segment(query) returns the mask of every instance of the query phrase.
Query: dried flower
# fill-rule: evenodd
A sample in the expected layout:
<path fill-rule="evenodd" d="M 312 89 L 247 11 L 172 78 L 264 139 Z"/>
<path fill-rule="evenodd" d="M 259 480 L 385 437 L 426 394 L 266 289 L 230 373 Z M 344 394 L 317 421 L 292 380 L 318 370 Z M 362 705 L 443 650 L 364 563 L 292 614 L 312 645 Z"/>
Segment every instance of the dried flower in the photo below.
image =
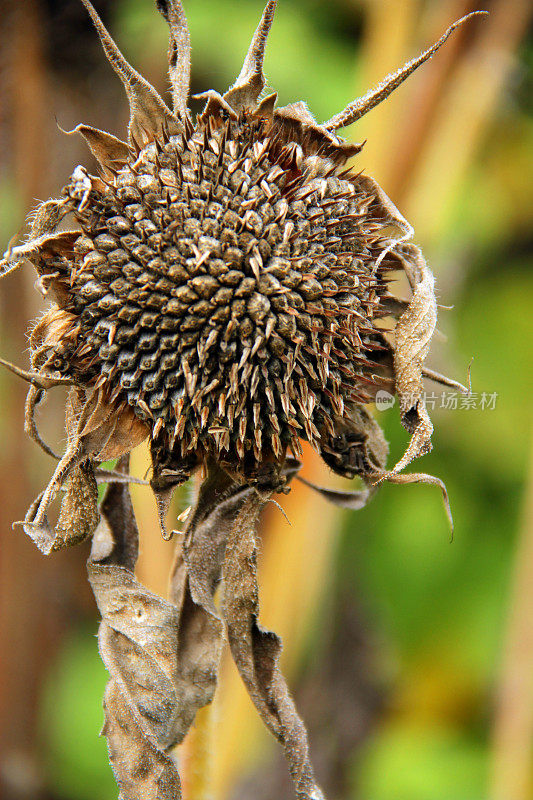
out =
<path fill-rule="evenodd" d="M 320 798 L 308 759 L 306 735 L 277 667 L 278 639 L 258 628 L 254 521 L 271 492 L 283 490 L 297 471 L 301 439 L 309 442 L 337 474 L 363 479 L 367 489 L 352 494 L 321 490 L 335 502 L 361 508 L 379 481 L 437 483 L 446 492 L 440 480 L 423 474 L 401 475 L 403 468 L 430 449 L 432 428 L 422 397 L 424 363 L 437 320 L 433 278 L 418 248 L 409 242 L 413 230 L 373 179 L 345 164 L 363 148 L 340 139 L 335 132 L 370 111 L 437 50 L 465 17 L 451 26 L 436 44 L 327 122 L 318 125 L 303 102 L 276 108 L 276 94 L 264 95 L 263 55 L 277 2 L 267 4 L 236 83 L 223 95 L 208 90 L 204 110 L 193 120 L 188 109 L 190 48 L 186 19 L 179 0 L 156 2 L 170 27 L 169 70 L 173 93 L 172 110 L 123 57 L 88 0 L 82 0 L 93 20 L 110 63 L 123 82 L 131 108 L 127 142 L 84 124 L 77 127 L 101 166 L 98 177 L 77 166 L 58 200 L 46 201 L 35 212 L 28 242 L 9 251 L 0 264 L 3 274 L 29 259 L 38 271 L 38 288 L 53 302 L 31 331 L 31 372 L 11 367 L 30 382 L 26 411 L 26 430 L 50 453 L 38 434 L 33 413 L 47 390 L 56 385 L 71 385 L 66 416 L 68 445 L 49 484 L 29 510 L 23 527 L 45 553 L 95 535 L 89 573 L 102 614 L 101 652 L 113 677 L 105 697 L 110 755 L 125 797 L 140 797 L 141 773 L 166 785 L 160 797 L 179 796 L 179 778 L 167 754 L 214 691 L 223 627 L 212 596 L 221 579 L 230 586 L 221 611 L 236 663 L 264 720 L 285 746 L 299 798 Z M 189 522 L 173 585 L 172 604 L 153 598 L 133 578 L 137 535 L 127 495 L 125 458 L 115 472 L 101 472 L 99 462 L 123 457 L 149 437 L 153 464 L 151 484 L 157 497 L 162 529 L 172 490 L 203 464 L 208 474 Z M 412 437 L 405 454 L 392 470 L 386 470 L 387 444 L 366 407 L 381 390 L 398 396 L 402 422 Z M 139 717 L 139 674 L 150 672 L 169 708 Z M 406 277 L 411 296 L 405 300 L 393 295 L 390 282 L 400 273 Z M 48 525 L 47 509 L 60 490 L 65 492 L 57 525 Z M 112 482 L 100 515 L 97 508 L 96 480 Z M 197 640 L 188 642 L 183 630 L 187 614 L 196 620 Z M 135 750 L 121 738 L 128 728 L 139 730 Z M 132 647 L 138 658 L 137 668 L 120 660 Z M 165 643 L 147 643 L 146 631 L 158 630 Z M 57 230 L 67 215 L 75 222 L 72 230 Z M 117 611 L 114 592 L 131 598 Z M 145 633 L 139 636 L 135 607 Z"/>

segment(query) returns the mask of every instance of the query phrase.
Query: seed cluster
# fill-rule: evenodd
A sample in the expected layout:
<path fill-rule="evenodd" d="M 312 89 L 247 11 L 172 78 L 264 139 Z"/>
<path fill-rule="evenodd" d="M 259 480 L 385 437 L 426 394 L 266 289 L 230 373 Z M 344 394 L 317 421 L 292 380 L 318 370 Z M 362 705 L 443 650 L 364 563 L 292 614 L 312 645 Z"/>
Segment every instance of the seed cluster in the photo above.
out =
<path fill-rule="evenodd" d="M 376 359 L 384 348 L 372 319 L 380 317 L 379 298 L 385 287 L 386 263 L 375 265 L 387 241 L 380 233 L 384 223 L 369 218 L 372 199 L 349 171 L 342 177 L 309 175 L 318 158 L 305 159 L 298 144 L 281 145 L 265 131 L 265 121 L 241 117 L 237 122 L 227 121 L 217 129 L 209 124 L 146 146 L 102 191 L 92 188 L 81 209 L 76 180 L 67 187 L 84 234 L 75 242 L 71 303 L 65 307 L 79 318 L 79 336 L 68 366 L 104 382 L 116 394 L 120 391 L 142 419 L 153 424 L 153 436 L 164 435 L 182 457 L 199 448 L 230 461 L 260 462 L 270 451 L 278 460 L 288 445 L 298 453 L 298 437 L 316 444 L 326 428 L 332 434 L 335 415 L 343 416 L 345 402 L 370 402 L 380 384 Z"/>
<path fill-rule="evenodd" d="M 78 165 L 59 199 L 47 201 L 36 211 L 29 241 L 5 255 L 0 269 L 9 271 L 26 258 L 35 264 L 40 289 L 53 303 L 33 328 L 31 339 L 32 386 L 27 405 L 27 429 L 44 448 L 33 417 L 36 406 L 51 384 L 75 384 L 73 451 L 100 460 L 118 456 L 149 437 L 154 469 L 153 483 L 185 480 L 208 455 L 239 479 L 261 481 L 271 469 L 275 483 L 289 450 L 298 456 L 306 439 L 337 473 L 372 480 L 384 471 L 387 456 L 365 407 L 382 389 L 397 396 L 402 422 L 413 438 L 406 452 L 387 479 L 392 480 L 412 459 L 430 450 L 432 427 L 421 396 L 424 362 L 437 320 L 433 278 L 418 248 L 408 241 L 414 231 L 375 182 L 345 164 L 363 148 L 344 141 L 335 133 L 379 104 L 443 44 L 455 28 L 472 15 L 455 22 L 434 45 L 328 121 L 318 124 L 303 101 L 277 108 L 277 94 L 264 95 L 263 57 L 277 2 L 268 1 L 236 82 L 222 95 L 209 89 L 203 111 L 194 117 L 189 110 L 190 44 L 185 14 L 178 0 L 157 2 L 170 30 L 169 67 L 173 103 L 170 109 L 151 85 L 128 64 L 88 0 L 82 0 L 96 27 L 109 62 L 123 82 L 130 105 L 127 142 L 87 125 L 77 126 L 100 165 L 97 177 Z M 407 299 L 390 292 L 394 272 L 405 285 Z M 59 230 L 60 221 L 69 215 L 74 221 L 73 230 Z"/>

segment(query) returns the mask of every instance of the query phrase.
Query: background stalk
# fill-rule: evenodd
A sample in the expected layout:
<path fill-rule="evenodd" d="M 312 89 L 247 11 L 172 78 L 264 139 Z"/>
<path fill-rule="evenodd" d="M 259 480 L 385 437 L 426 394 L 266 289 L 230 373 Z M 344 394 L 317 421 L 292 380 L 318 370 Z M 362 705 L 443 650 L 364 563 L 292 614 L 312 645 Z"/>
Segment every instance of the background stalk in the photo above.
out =
<path fill-rule="evenodd" d="M 215 699 L 212 703 L 199 710 L 194 723 L 183 744 L 179 749 L 180 773 L 184 800 L 213 800 L 213 756 L 216 751 L 216 742 L 215 735 L 217 708 Z"/>

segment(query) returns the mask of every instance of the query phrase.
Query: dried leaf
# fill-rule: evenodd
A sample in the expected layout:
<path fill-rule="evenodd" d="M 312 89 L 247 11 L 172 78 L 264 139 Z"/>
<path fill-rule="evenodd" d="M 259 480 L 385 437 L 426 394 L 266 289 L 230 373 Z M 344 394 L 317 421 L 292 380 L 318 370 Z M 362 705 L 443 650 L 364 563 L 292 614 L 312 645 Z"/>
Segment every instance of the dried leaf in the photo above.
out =
<path fill-rule="evenodd" d="M 195 509 L 191 514 L 181 554 L 177 558 L 171 589 L 172 604 L 157 597 L 140 585 L 133 574 L 137 553 L 138 535 L 126 485 L 113 484 L 108 490 L 102 506 L 102 520 L 94 537 L 89 576 L 102 617 L 99 639 L 102 657 L 111 675 L 105 698 L 106 720 L 103 731 L 108 739 L 111 762 L 124 799 L 156 798 L 168 800 L 181 797 L 176 766 L 170 754 L 170 749 L 184 738 L 199 708 L 211 701 L 214 693 L 223 639 L 223 624 L 215 608 L 213 596 L 220 579 L 228 529 L 233 520 L 236 497 L 253 490 L 236 486 L 228 475 L 213 465 L 200 492 Z"/>
<path fill-rule="evenodd" d="M 109 757 L 117 783 L 120 787 L 119 800 L 182 800 L 181 788 L 176 764 L 172 756 L 161 751 L 153 741 L 140 733 L 139 720 L 130 706 L 123 702 L 123 698 L 116 683 L 110 681 L 104 696 L 104 706 L 106 718 L 102 731 L 108 742 Z M 99 642 L 101 651 L 106 642 L 103 635 Z"/>
<path fill-rule="evenodd" d="M 99 634 L 99 645 L 102 658 L 111 676 L 104 699 L 105 721 L 103 732 L 107 736 L 110 759 L 123 800 L 179 800 L 181 793 L 178 772 L 170 751 L 176 742 L 176 718 L 181 708 L 174 679 L 177 668 L 178 612 L 174 606 L 151 593 L 138 583 L 133 573 L 138 551 L 138 534 L 127 485 L 115 483 L 108 488 L 101 510 L 104 525 L 100 528 L 88 565 L 89 577 L 102 618 Z"/>
<path fill-rule="evenodd" d="M 22 524 L 25 532 L 45 554 L 49 554 L 54 547 L 55 543 L 59 543 L 63 537 L 62 531 L 56 527 L 52 529 L 48 523 L 47 510 L 69 477 L 80 465 L 86 459 L 77 441 L 73 441 L 69 446 L 59 462 L 47 487 L 36 499 L 30 507 Z M 75 533 L 69 531 L 66 538 L 75 537 Z M 86 514 L 87 519 L 91 519 L 92 513 L 89 509 Z M 84 493 L 84 499 L 89 498 L 89 493 Z M 80 510 L 80 516 L 85 513 Z M 66 495 L 64 502 L 70 495 Z"/>
<path fill-rule="evenodd" d="M 412 435 L 407 450 L 391 471 L 397 473 L 404 469 L 411 461 L 431 451 L 431 437 L 433 427 L 423 401 L 423 384 L 424 362 L 429 350 L 437 319 L 437 307 L 434 291 L 434 279 L 419 248 L 407 241 L 413 234 L 413 229 L 375 181 L 367 176 L 358 176 L 358 183 L 375 197 L 377 213 L 383 218 L 383 222 L 397 228 L 401 233 L 400 238 L 391 238 L 389 246 L 383 249 L 375 265 L 390 255 L 399 260 L 409 281 L 413 293 L 408 305 L 398 319 L 394 332 L 393 358 L 394 364 L 395 388 L 398 395 L 402 424 Z"/>
<path fill-rule="evenodd" d="M 443 481 L 437 477 L 423 473 L 416 473 L 398 474 L 394 471 L 377 472 L 374 477 L 376 485 L 384 480 L 391 483 L 398 484 L 402 484 L 419 483 L 438 486 L 442 494 L 443 502 L 451 530 L 453 534 L 454 523 L 448 495 L 446 487 Z"/>
<path fill-rule="evenodd" d="M 258 515 L 268 497 L 255 491 L 247 491 L 241 495 L 239 505 L 226 546 L 224 566 L 224 588 L 223 613 L 227 626 L 229 642 L 233 658 L 250 696 L 266 725 L 283 745 L 297 797 L 301 800 L 320 800 L 324 797 L 315 780 L 309 754 L 309 749 L 305 727 L 297 712 L 278 664 L 282 644 L 276 634 L 263 630 L 258 624 L 257 549 L 255 527 Z"/>
<path fill-rule="evenodd" d="M 110 565 L 114 564 L 133 572 L 138 558 L 139 536 L 129 491 L 125 482 L 115 482 L 108 487 L 101 504 L 101 519 L 104 523 L 108 542 L 109 553 L 104 562 L 103 558 L 97 559 L 91 551 L 91 559 L 100 563 Z M 125 477 L 129 478 L 129 455 L 125 455 L 118 462 L 116 471 Z"/>
<path fill-rule="evenodd" d="M 98 496 L 97 483 L 91 463 L 86 461 L 74 469 L 65 482 L 65 496 L 61 504 L 53 550 L 57 550 L 77 544 L 90 536 L 94 531 L 98 523 L 99 516 L 97 504 Z"/>
<path fill-rule="evenodd" d="M 66 410 L 67 450 L 60 460 L 48 485 L 28 510 L 23 525 L 25 531 L 44 553 L 74 544 L 88 537 L 94 532 L 98 520 L 96 512 L 97 493 L 93 462 L 117 458 L 130 451 L 148 436 L 146 426 L 135 417 L 129 408 L 119 413 L 115 405 L 108 403 L 102 391 L 93 391 L 87 396 L 81 389 L 70 391 Z M 56 526 L 51 527 L 47 517 L 48 508 L 63 487 L 66 491 Z"/>
<path fill-rule="evenodd" d="M 83 464 L 73 467 L 64 481 L 65 495 L 61 504 L 57 524 L 52 528 L 48 521 L 46 513 L 38 513 L 45 493 L 38 496 L 27 513 L 23 528 L 37 546 L 45 555 L 80 543 L 92 535 L 97 526 L 99 517 L 97 504 L 98 496 L 97 486 L 92 467 L 87 461 Z"/>
<path fill-rule="evenodd" d="M 180 628 L 177 682 L 183 701 L 181 737 L 183 737 L 191 724 L 198 709 L 211 702 L 214 694 L 223 641 L 224 625 L 215 606 L 214 595 L 220 582 L 226 542 L 234 517 L 236 503 L 246 488 L 235 485 L 229 476 L 213 462 L 209 462 L 208 474 L 201 486 L 195 506 L 189 515 L 181 549 L 176 561 L 171 583 L 171 598 L 180 610 Z"/>
<path fill-rule="evenodd" d="M 405 428 L 412 433 L 412 438 L 404 455 L 391 471 L 398 473 L 414 459 L 425 454 L 431 449 L 431 436 L 433 428 L 422 397 L 423 389 L 422 377 L 424 363 L 436 325 L 437 309 L 434 291 L 434 279 L 419 249 L 413 245 L 404 243 L 397 251 L 408 265 L 409 274 L 414 286 L 413 295 L 407 309 L 399 318 L 395 331 L 394 362 L 396 385 L 402 421 Z"/>

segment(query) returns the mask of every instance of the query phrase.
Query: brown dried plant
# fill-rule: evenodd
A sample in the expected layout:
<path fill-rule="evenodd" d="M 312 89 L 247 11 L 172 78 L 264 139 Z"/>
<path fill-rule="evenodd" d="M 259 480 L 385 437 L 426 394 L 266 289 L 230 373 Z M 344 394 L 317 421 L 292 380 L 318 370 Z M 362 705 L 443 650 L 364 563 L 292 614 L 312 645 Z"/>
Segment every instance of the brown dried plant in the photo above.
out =
<path fill-rule="evenodd" d="M 358 119 L 383 100 L 440 47 L 465 17 L 452 25 L 437 43 L 322 125 L 316 122 L 304 102 L 276 108 L 276 93 L 264 96 L 263 57 L 277 2 L 267 4 L 237 80 L 226 93 L 204 92 L 205 108 L 193 119 L 189 111 L 190 43 L 185 14 L 179 0 L 157 0 L 170 29 L 169 68 L 173 101 L 171 110 L 150 84 L 127 63 L 88 0 L 83 1 L 99 34 L 109 62 L 123 82 L 131 109 L 127 142 L 84 124 L 76 126 L 101 166 L 96 177 L 78 165 L 60 196 L 37 207 L 26 243 L 8 250 L 0 264 L 3 275 L 29 260 L 38 271 L 37 287 L 52 303 L 31 330 L 31 371 L 1 362 L 30 383 L 26 406 L 26 432 L 58 462 L 50 483 L 30 507 L 22 526 L 45 555 L 92 537 L 89 577 L 101 615 L 100 652 L 111 677 L 106 691 L 104 731 L 121 798 L 180 798 L 182 790 L 172 749 L 183 740 L 198 710 L 213 699 L 222 646 L 226 637 L 239 672 L 263 721 L 283 746 L 298 798 L 317 800 L 323 796 L 313 775 L 306 732 L 279 669 L 280 639 L 259 626 L 256 523 L 263 506 L 275 492 L 287 492 L 299 469 L 300 440 L 307 440 L 336 474 L 362 480 L 363 488 L 352 493 L 316 488 L 336 504 L 361 509 L 381 481 L 434 483 L 447 495 L 440 479 L 402 469 L 431 448 L 432 426 L 422 398 L 423 376 L 462 388 L 424 367 L 437 317 L 433 277 L 419 249 L 409 241 L 414 231 L 374 180 L 345 164 L 363 148 L 342 140 L 335 131 Z M 129 497 L 128 453 L 147 438 L 150 442 L 154 491 L 163 536 L 170 537 L 165 523 L 173 491 L 198 471 L 203 479 L 179 543 L 168 602 L 147 591 L 134 577 L 139 537 Z M 49 388 L 70 386 L 66 409 L 67 451 L 58 459 L 38 433 L 34 412 Z M 402 423 L 412 436 L 404 455 L 392 469 L 387 469 L 387 442 L 367 407 L 382 391 L 398 397 Z M 48 522 L 49 507 L 63 493 L 57 523 Z M 403 276 L 408 297 L 402 298 L 391 290 Z M 97 482 L 110 484 L 99 509 Z M 118 459 L 116 470 L 101 469 L 101 462 Z M 74 222 L 70 229 L 58 229 L 67 216 Z"/>

